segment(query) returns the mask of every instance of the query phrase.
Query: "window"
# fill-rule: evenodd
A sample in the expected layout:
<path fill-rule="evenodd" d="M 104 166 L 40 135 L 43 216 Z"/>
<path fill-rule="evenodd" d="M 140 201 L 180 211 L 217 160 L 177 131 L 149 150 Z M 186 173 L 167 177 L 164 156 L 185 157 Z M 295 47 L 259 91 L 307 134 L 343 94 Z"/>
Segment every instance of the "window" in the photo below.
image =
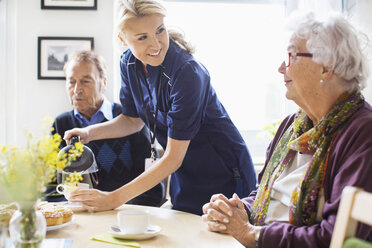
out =
<path fill-rule="evenodd" d="M 5 48 L 6 40 L 5 31 L 6 33 L 6 10 L 6 5 L 5 0 L 0 0 L 0 55 L 1 53 L 0 60 L 0 144 L 4 144 L 5 143 L 6 123 L 6 112 L 5 114 L 6 108 L 5 99 L 6 95 L 5 80 L 6 71 L 5 70 L 7 67 L 5 62 L 6 58 L 5 54 L 6 50 Z"/>
<path fill-rule="evenodd" d="M 355 5 L 355 0 L 205 0 L 163 0 L 168 13 L 165 24 L 170 28 L 177 27 L 184 31 L 186 37 L 196 48 L 195 57 L 206 66 L 211 76 L 211 82 L 219 98 L 242 135 L 247 144 L 255 163 L 264 163 L 266 149 L 270 140 L 263 127 L 277 122 L 298 109 L 297 105 L 285 97 L 286 88 L 283 81 L 283 76 L 276 70 L 285 59 L 290 32 L 285 29 L 288 15 L 295 10 L 312 11 L 319 15 L 326 15 L 330 11 L 342 11 Z M 365 9 L 367 14 L 367 0 L 360 4 L 360 9 Z M 113 68 L 118 82 L 120 82 L 118 68 Z"/>
<path fill-rule="evenodd" d="M 270 140 L 261 135 L 264 126 L 284 118 L 288 113 L 293 112 L 293 106 L 290 112 L 289 102 L 285 97 L 285 88 L 282 75 L 277 70 L 284 58 L 287 46 L 288 34 L 285 30 L 285 6 L 284 1 L 236 1 L 166 1 L 165 4 L 168 11 L 166 22 L 168 27 L 178 27 L 185 32 L 186 37 L 196 48 L 195 57 L 205 65 L 211 76 L 211 82 L 220 100 L 225 107 L 233 121 L 244 137 L 255 163 L 263 162 L 266 149 Z"/>

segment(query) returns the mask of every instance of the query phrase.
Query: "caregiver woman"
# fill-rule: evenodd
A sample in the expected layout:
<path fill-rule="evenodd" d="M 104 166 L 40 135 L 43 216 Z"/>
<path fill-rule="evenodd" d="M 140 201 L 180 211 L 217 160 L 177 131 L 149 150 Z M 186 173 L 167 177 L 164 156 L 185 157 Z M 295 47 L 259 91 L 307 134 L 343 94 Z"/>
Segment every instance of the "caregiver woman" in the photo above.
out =
<path fill-rule="evenodd" d="M 97 190 L 78 190 L 72 196 L 69 202 L 77 202 L 83 204 L 84 208 L 90 211 L 102 211 L 116 208 L 145 191 L 153 187 L 171 174 L 170 189 L 171 201 L 174 209 L 202 215 L 202 205 L 207 203 L 213 194 L 221 192 L 231 197 L 234 192 L 246 197 L 255 187 L 256 182 L 254 169 L 249 152 L 244 141 L 223 107 L 210 83 L 210 77 L 206 68 L 191 55 L 192 49 L 180 34 L 168 31 L 163 20 L 166 14 L 165 8 L 156 0 L 119 0 L 118 5 L 118 23 L 119 39 L 129 49 L 123 53 L 120 65 L 122 82 L 121 83 L 120 99 L 123 107 L 122 115 L 108 122 L 66 132 L 64 139 L 69 140 L 72 135 L 80 135 L 83 143 L 99 139 L 121 137 L 140 131 L 145 123 L 152 131 L 151 141 L 154 142 L 155 137 L 165 150 L 163 157 L 155 162 L 145 172 L 129 183 L 112 192 L 104 192 Z"/>

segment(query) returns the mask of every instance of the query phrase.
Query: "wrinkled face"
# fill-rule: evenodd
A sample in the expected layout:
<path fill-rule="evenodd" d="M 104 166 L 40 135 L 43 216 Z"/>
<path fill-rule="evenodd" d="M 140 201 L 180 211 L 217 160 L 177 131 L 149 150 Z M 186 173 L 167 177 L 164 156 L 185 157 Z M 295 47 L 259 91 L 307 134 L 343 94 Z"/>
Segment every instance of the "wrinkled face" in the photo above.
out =
<path fill-rule="evenodd" d="M 138 18 L 133 18 L 128 21 L 126 26 L 119 35 L 119 39 L 121 40 L 123 44 L 129 48 L 136 58 L 140 60 L 144 65 L 158 66 L 163 62 L 166 54 L 169 47 L 169 38 L 168 33 L 163 22 L 164 18 L 162 15 L 156 14 Z"/>
<path fill-rule="evenodd" d="M 93 63 L 87 62 L 78 62 L 72 61 L 68 66 L 65 71 L 66 77 L 66 89 L 69 96 L 70 97 L 70 101 L 74 109 L 78 110 L 80 113 L 89 119 L 96 113 L 101 106 L 103 101 L 103 94 L 106 88 L 106 79 L 99 78 L 99 72 L 97 68 Z"/>
<path fill-rule="evenodd" d="M 291 60 L 289 67 L 283 62 L 279 68 L 278 71 L 284 75 L 285 86 L 287 87 L 286 97 L 290 100 L 295 101 L 297 105 L 302 106 L 304 102 L 307 102 L 316 98 L 317 94 L 320 89 L 320 80 L 323 67 L 313 61 L 311 57 L 296 56 L 296 58 Z M 293 36 L 290 41 L 288 48 L 288 52 L 305 53 L 309 53 L 306 47 L 306 40 L 297 38 Z"/>

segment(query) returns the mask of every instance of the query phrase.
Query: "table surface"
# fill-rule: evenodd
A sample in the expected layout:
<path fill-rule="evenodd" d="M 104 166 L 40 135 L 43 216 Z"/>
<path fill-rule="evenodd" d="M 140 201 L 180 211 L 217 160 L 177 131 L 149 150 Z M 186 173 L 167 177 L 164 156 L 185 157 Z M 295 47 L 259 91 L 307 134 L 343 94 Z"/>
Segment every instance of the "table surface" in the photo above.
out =
<path fill-rule="evenodd" d="M 89 240 L 92 236 L 106 232 L 111 225 L 117 225 L 117 220 L 116 215 L 118 211 L 126 209 L 147 209 L 150 214 L 150 224 L 161 226 L 161 232 L 154 238 L 147 240 L 137 241 L 142 248 L 153 248 L 157 247 L 166 248 L 184 248 L 194 247 L 199 248 L 210 247 L 216 248 L 220 247 L 227 248 L 243 248 L 241 244 L 229 235 L 215 233 L 207 231 L 207 225 L 202 220 L 200 216 L 164 208 L 149 207 L 134 205 L 124 205 L 114 210 L 96 213 L 80 212 L 75 213 L 74 221 L 69 225 L 59 229 L 47 232 L 46 238 L 54 238 L 73 239 L 72 248 L 96 248 L 115 247 L 126 247 L 97 241 Z"/>

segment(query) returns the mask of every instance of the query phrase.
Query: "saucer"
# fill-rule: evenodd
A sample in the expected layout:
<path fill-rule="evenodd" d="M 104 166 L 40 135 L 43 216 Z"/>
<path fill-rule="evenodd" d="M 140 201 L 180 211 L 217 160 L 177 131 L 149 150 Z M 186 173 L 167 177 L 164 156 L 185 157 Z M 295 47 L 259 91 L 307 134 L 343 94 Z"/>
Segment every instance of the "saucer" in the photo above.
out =
<path fill-rule="evenodd" d="M 70 209 L 74 212 L 77 212 L 86 211 L 81 204 L 72 204 L 68 203 L 64 205 L 62 205 Z"/>
<path fill-rule="evenodd" d="M 124 239 L 141 240 L 149 239 L 159 234 L 161 230 L 161 227 L 159 226 L 153 225 L 149 225 L 147 229 L 144 233 L 134 234 L 128 234 L 121 232 L 119 227 L 116 225 L 112 225 L 107 232 L 113 235 L 113 237 L 120 239 Z"/>
<path fill-rule="evenodd" d="M 62 206 L 66 207 L 70 209 L 74 212 L 77 212 L 86 211 L 81 204 L 71 204 L 67 202 L 69 201 L 65 201 L 61 202 L 55 202 L 47 203 L 52 205 L 55 206 Z"/>

